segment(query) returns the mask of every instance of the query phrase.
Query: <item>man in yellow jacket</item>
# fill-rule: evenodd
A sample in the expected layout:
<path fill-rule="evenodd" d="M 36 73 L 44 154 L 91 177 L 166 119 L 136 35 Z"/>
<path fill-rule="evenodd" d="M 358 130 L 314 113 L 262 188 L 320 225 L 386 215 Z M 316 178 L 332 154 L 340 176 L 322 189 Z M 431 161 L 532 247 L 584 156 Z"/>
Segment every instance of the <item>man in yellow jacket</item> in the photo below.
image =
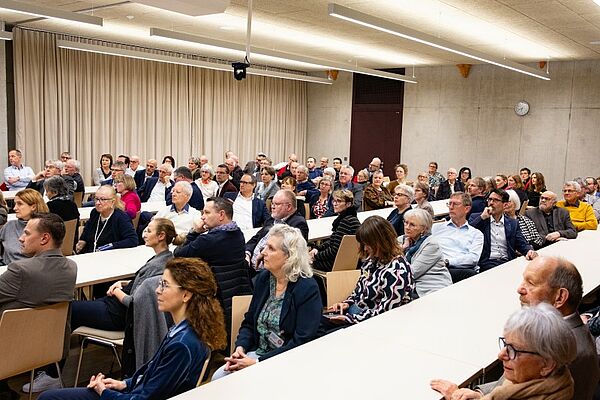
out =
<path fill-rule="evenodd" d="M 563 187 L 564 201 L 558 201 L 556 205 L 558 207 L 564 208 L 569 211 L 571 220 L 577 231 L 588 230 L 596 230 L 598 225 L 598 224 L 591 205 L 580 200 L 579 195 L 581 187 L 576 181 L 567 181 Z"/>

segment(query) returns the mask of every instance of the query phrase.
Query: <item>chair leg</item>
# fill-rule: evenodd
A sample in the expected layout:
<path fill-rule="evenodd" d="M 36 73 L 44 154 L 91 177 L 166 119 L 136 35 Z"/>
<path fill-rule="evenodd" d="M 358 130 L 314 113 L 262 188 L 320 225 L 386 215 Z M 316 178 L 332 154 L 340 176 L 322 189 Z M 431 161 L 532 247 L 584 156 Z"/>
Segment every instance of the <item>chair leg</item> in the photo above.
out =
<path fill-rule="evenodd" d="M 33 399 L 32 398 L 33 389 L 33 385 L 35 370 L 33 369 L 30 374 L 30 378 L 29 395 L 29 400 Z"/>
<path fill-rule="evenodd" d="M 113 345 L 114 346 L 111 346 L 115 357 L 120 368 L 122 369 L 122 366 L 119 354 L 118 355 L 117 347 Z"/>
<path fill-rule="evenodd" d="M 80 369 L 82 361 L 84 351 L 84 347 L 87 337 L 84 337 L 82 340 L 81 345 L 80 352 L 76 374 L 75 380 L 74 387 L 77 387 L 78 383 L 79 373 L 80 375 Z"/>
<path fill-rule="evenodd" d="M 61 388 L 64 388 L 65 386 L 63 380 L 62 375 L 59 364 L 58 362 L 55 362 L 55 366 L 57 370 L 59 381 L 61 385 Z"/>

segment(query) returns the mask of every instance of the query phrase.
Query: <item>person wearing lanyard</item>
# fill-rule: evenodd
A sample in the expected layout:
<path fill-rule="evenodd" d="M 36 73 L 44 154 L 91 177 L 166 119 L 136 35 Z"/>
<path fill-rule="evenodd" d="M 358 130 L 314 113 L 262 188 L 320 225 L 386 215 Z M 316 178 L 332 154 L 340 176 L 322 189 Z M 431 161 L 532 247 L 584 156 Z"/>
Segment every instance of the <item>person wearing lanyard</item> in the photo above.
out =
<path fill-rule="evenodd" d="M 123 204 L 116 196 L 115 190 L 110 186 L 103 186 L 96 191 L 95 202 L 95 208 L 91 211 L 90 218 L 84 227 L 84 230 L 76 246 L 76 252 L 79 254 L 121 248 L 128 248 L 137 246 L 138 242 L 137 237 L 130 218 L 123 210 Z"/>

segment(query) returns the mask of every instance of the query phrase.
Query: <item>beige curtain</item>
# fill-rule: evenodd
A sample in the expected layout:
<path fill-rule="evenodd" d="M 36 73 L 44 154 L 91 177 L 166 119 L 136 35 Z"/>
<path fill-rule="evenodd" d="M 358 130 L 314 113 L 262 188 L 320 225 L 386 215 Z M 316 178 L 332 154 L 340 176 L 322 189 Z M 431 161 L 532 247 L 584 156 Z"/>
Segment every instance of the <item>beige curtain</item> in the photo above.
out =
<path fill-rule="evenodd" d="M 13 33 L 15 84 L 16 144 L 24 153 L 26 164 L 38 171 L 46 158 L 56 159 L 62 151 L 67 150 L 82 163 L 82 174 L 87 184 L 91 184 L 92 171 L 98 167 L 101 153 L 138 155 L 144 159 L 155 158 L 161 161 L 164 155 L 173 155 L 178 165 L 187 165 L 188 157 L 206 154 L 213 165 L 222 162 L 224 151 L 232 150 L 239 156 L 242 164 L 254 158 L 258 151 L 265 151 L 275 162 L 287 159 L 287 154 L 294 151 L 303 157 L 306 142 L 307 98 L 306 82 L 251 76 L 240 82 L 233 79 L 232 73 L 56 48 L 56 39 L 74 39 L 68 36 L 19 28 L 15 28 Z M 115 44 L 81 39 L 88 43 L 120 47 Z"/>

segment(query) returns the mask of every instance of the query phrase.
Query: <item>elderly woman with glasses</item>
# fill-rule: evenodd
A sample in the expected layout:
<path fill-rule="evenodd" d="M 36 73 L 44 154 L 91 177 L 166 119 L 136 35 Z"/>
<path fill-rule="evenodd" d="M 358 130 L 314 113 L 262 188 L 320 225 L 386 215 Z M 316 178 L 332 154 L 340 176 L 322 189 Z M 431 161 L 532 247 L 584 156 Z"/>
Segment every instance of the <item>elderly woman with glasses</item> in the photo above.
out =
<path fill-rule="evenodd" d="M 218 183 L 213 180 L 215 174 L 213 169 L 209 164 L 204 164 L 200 169 L 200 178 L 196 179 L 195 181 L 202 193 L 204 199 L 215 197 L 218 191 L 219 187 Z"/>
<path fill-rule="evenodd" d="M 97 191 L 95 197 L 95 208 L 91 211 L 89 220 L 85 224 L 83 232 L 76 246 L 76 253 L 85 253 L 109 250 L 111 249 L 137 247 L 138 243 L 138 239 L 132 224 L 131 218 L 123 211 L 123 203 L 117 198 L 115 189 L 111 186 L 106 185 L 100 187 Z"/>
<path fill-rule="evenodd" d="M 416 291 L 419 297 L 446 287 L 452 284 L 451 276 L 448 269 L 445 265 L 443 255 L 436 239 L 431 234 L 431 229 L 433 220 L 431 216 L 427 211 L 417 208 L 406 211 L 404 218 L 404 235 L 398 238 L 405 252 L 405 257 L 410 264 L 411 269 L 416 286 Z"/>
<path fill-rule="evenodd" d="M 383 172 L 380 169 L 372 174 L 372 183 L 364 189 L 363 202 L 363 210 L 366 211 L 384 208 L 393 204 L 391 195 L 387 188 L 383 187 Z"/>
<path fill-rule="evenodd" d="M 398 237 L 404 234 L 404 213 L 410 209 L 411 209 L 411 204 L 415 195 L 413 188 L 407 185 L 402 184 L 397 186 L 394 191 L 394 201 L 393 203 L 395 207 L 386 219 L 392 224 Z"/>
<path fill-rule="evenodd" d="M 504 376 L 497 382 L 483 385 L 476 390 L 460 389 L 454 384 L 448 381 L 437 379 L 431 381 L 431 387 L 442 394 L 446 400 L 473 399 L 493 400 L 498 399 L 528 399 L 532 400 L 553 399 L 572 399 L 574 394 L 574 384 L 567 365 L 575 359 L 578 347 L 573 333 L 558 311 L 551 305 L 543 303 L 533 307 L 525 307 L 510 316 L 504 327 L 504 336 L 499 338 L 500 351 L 498 357 L 504 368 Z"/>
<path fill-rule="evenodd" d="M 320 218 L 333 215 L 333 206 L 332 202 L 333 198 L 331 194 L 333 185 L 333 181 L 327 177 L 324 177 L 319 180 L 317 189 L 311 189 L 307 191 L 306 198 L 309 204 L 310 214 L 310 218 Z"/>
<path fill-rule="evenodd" d="M 199 259 L 180 258 L 168 261 L 156 291 L 159 312 L 169 312 L 175 324 L 168 332 L 155 355 L 129 378 L 123 381 L 108 378 L 102 373 L 92 376 L 86 388 L 77 388 L 61 389 L 44 392 L 38 399 L 45 400 L 95 400 L 100 398 L 109 399 L 167 399 L 196 387 L 205 361 L 210 355 L 211 351 L 225 348 L 227 339 L 225 329 L 223 311 L 216 297 L 217 285 L 213 274 L 209 266 Z"/>
<path fill-rule="evenodd" d="M 534 249 L 539 249 L 543 246 L 544 240 L 539 233 L 533 221 L 526 216 L 520 215 L 519 211 L 521 207 L 521 203 L 518 195 L 514 190 L 510 189 L 506 191 L 509 196 L 509 201 L 505 204 L 504 209 L 505 213 L 509 218 L 516 219 L 522 234 L 526 241 L 534 247 Z"/>
<path fill-rule="evenodd" d="M 321 301 L 317 284 L 312 277 L 313 273 L 309 263 L 307 244 L 299 230 L 284 224 L 277 224 L 271 228 L 266 245 L 262 252 L 265 270 L 259 273 L 256 277 L 252 299 L 239 331 L 235 344 L 235 349 L 231 355 L 225 358 L 226 364 L 216 371 L 212 379 L 218 379 L 228 374 L 245 368 L 308 342 L 316 337 L 321 315 Z"/>

